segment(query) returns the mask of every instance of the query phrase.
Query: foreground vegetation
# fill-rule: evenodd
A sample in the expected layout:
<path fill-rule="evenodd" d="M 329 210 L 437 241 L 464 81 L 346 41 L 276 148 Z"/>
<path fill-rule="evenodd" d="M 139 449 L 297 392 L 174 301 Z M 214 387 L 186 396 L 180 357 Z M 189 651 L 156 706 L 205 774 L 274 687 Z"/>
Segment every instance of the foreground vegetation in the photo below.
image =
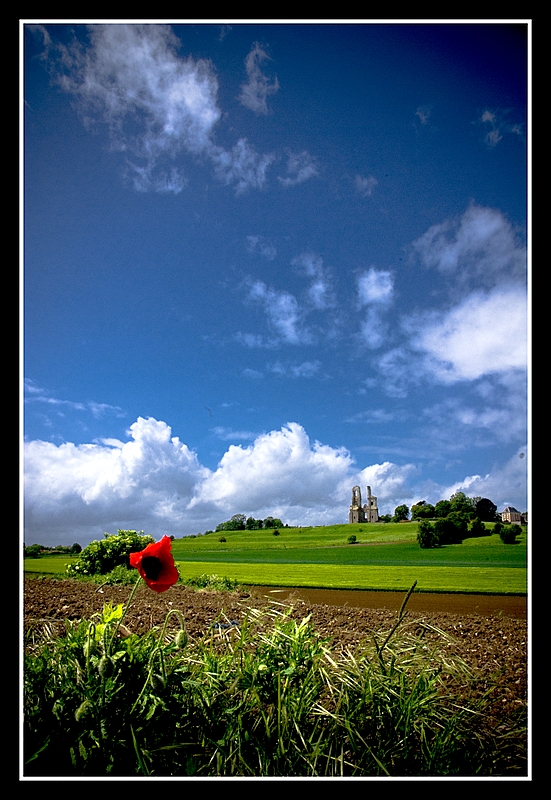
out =
<path fill-rule="evenodd" d="M 470 695 L 472 676 L 461 659 L 449 656 L 446 635 L 423 623 L 409 623 L 403 616 L 405 602 L 395 624 L 389 631 L 376 631 L 354 652 L 345 652 L 319 637 L 308 620 L 292 620 L 286 611 L 250 609 L 241 627 L 218 625 L 200 639 L 189 639 L 177 610 L 171 611 L 161 629 L 123 636 L 125 608 L 108 606 L 93 619 L 67 623 L 64 635 L 56 636 L 47 624 L 30 631 L 25 641 L 25 775 L 46 777 L 143 776 L 492 776 L 525 774 L 525 729 L 522 717 L 493 716 L 488 698 Z"/>

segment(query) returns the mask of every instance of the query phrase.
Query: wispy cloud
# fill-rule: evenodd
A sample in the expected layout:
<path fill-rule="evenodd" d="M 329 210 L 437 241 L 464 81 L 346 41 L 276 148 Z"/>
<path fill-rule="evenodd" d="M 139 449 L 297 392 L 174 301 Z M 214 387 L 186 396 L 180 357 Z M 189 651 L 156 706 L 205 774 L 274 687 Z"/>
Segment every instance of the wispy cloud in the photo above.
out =
<path fill-rule="evenodd" d="M 259 303 L 263 306 L 266 317 L 272 330 L 279 340 L 285 343 L 294 345 L 311 343 L 312 339 L 311 334 L 303 326 L 303 319 L 304 315 L 295 296 L 286 291 L 279 291 L 269 287 L 263 281 L 253 281 L 250 285 L 248 296 L 250 301 Z"/>
<path fill-rule="evenodd" d="M 318 255 L 310 251 L 305 251 L 298 256 L 292 259 L 291 264 L 301 272 L 311 279 L 310 285 L 307 291 L 308 300 L 312 307 L 319 310 L 323 310 L 335 305 L 331 275 L 329 270 L 323 266 L 323 259 Z"/>
<path fill-rule="evenodd" d="M 249 188 L 261 188 L 264 184 L 267 170 L 275 156 L 259 154 L 242 138 L 228 151 L 214 142 L 214 130 L 222 114 L 217 102 L 218 82 L 213 65 L 207 60 L 181 57 L 178 53 L 181 43 L 167 24 L 95 24 L 88 26 L 89 45 L 85 45 L 75 39 L 69 46 L 54 42 L 46 29 L 42 28 L 46 55 L 51 57 L 50 62 L 54 79 L 61 88 L 75 97 L 84 122 L 89 127 L 100 121 L 108 126 L 112 148 L 125 154 L 128 176 L 137 191 L 180 193 L 187 184 L 180 168 L 166 166 L 165 162 L 183 153 L 193 156 L 202 156 L 213 163 L 216 175 L 226 184 L 235 184 L 238 195 Z"/>
<path fill-rule="evenodd" d="M 251 253 L 259 253 L 264 260 L 273 261 L 277 255 L 277 250 L 275 246 L 266 239 L 265 237 L 257 235 L 249 235 L 247 238 L 247 250 Z"/>
<path fill-rule="evenodd" d="M 363 197 L 367 197 L 372 195 L 375 188 L 379 183 L 377 179 L 373 176 L 363 177 L 357 174 L 355 178 L 355 183 L 356 191 Z"/>
<path fill-rule="evenodd" d="M 36 385 L 32 380 L 25 379 L 25 394 L 24 403 L 29 404 L 40 403 L 60 409 L 64 408 L 76 411 L 89 411 L 95 419 L 99 419 L 108 415 L 113 415 L 120 418 L 125 417 L 125 412 L 119 407 L 110 405 L 106 403 L 99 403 L 92 401 L 74 401 L 52 397 L 48 391 Z"/>
<path fill-rule="evenodd" d="M 299 364 L 285 364 L 279 361 L 267 366 L 268 371 L 285 378 L 311 378 L 318 375 L 321 367 L 321 362 L 317 360 L 312 361 L 306 361 Z"/>
<path fill-rule="evenodd" d="M 509 123 L 506 119 L 506 112 L 495 112 L 488 109 L 482 113 L 479 121 L 487 130 L 484 140 L 489 148 L 495 147 L 503 138 L 507 134 L 512 134 L 524 139 L 524 124 L 520 123 Z"/>
<path fill-rule="evenodd" d="M 278 181 L 285 187 L 291 187 L 302 183 L 314 177 L 318 176 L 319 171 L 314 158 L 306 150 L 299 153 L 289 153 L 288 158 L 286 172 L 286 177 L 278 176 Z"/>
<path fill-rule="evenodd" d="M 358 290 L 357 295 L 358 303 L 361 308 L 367 307 L 367 312 L 361 326 L 361 338 L 370 349 L 376 349 L 382 346 L 386 341 L 388 328 L 383 319 L 384 313 L 392 303 L 394 291 L 394 281 L 392 273 L 386 270 L 378 270 L 372 267 L 368 270 L 363 272 L 358 276 L 357 283 Z"/>
<path fill-rule="evenodd" d="M 223 441 L 246 441 L 253 440 L 258 437 L 258 433 L 254 433 L 250 431 L 236 431 L 232 429 L 221 426 L 211 429 L 213 434 Z"/>
<path fill-rule="evenodd" d="M 262 71 L 261 66 L 265 61 L 270 60 L 269 56 L 259 43 L 255 43 L 246 58 L 245 65 L 247 76 L 247 81 L 242 85 L 239 99 L 242 104 L 257 114 L 268 114 L 267 98 L 277 92 L 279 88 L 279 84 L 276 76 L 272 82 Z"/>
<path fill-rule="evenodd" d="M 431 109 L 426 106 L 419 106 L 416 111 L 415 114 L 418 118 L 422 126 L 423 125 L 427 125 L 429 121 L 431 114 Z"/>
<path fill-rule="evenodd" d="M 461 217 L 456 217 L 434 225 L 412 244 L 413 251 L 425 267 L 434 268 L 453 280 L 454 295 L 458 284 L 466 288 L 475 285 L 488 287 L 505 280 L 525 278 L 526 272 L 526 248 L 510 223 L 501 212 L 490 208 L 471 205 Z"/>
<path fill-rule="evenodd" d="M 275 159 L 275 155 L 271 154 L 259 155 L 246 139 L 240 139 L 230 152 L 219 147 L 211 147 L 210 154 L 214 163 L 216 175 L 226 185 L 235 184 L 237 195 L 241 194 L 250 189 L 260 189 L 265 185 L 268 169 Z"/>

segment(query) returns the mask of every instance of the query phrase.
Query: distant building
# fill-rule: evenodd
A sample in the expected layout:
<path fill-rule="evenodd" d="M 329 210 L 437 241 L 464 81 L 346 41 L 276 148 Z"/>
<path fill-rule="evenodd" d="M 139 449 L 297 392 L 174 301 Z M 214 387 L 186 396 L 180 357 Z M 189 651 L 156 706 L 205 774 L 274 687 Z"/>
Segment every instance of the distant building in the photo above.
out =
<path fill-rule="evenodd" d="M 378 522 L 379 520 L 377 504 L 377 498 L 371 494 L 371 488 L 367 485 L 367 502 L 362 506 L 361 490 L 359 486 L 354 486 L 352 490 L 352 498 L 349 510 L 349 524 L 357 523 Z"/>
<path fill-rule="evenodd" d="M 520 524 L 522 521 L 522 517 L 519 511 L 517 511 L 513 506 L 507 506 L 501 514 L 501 518 L 503 522 L 507 522 Z"/>

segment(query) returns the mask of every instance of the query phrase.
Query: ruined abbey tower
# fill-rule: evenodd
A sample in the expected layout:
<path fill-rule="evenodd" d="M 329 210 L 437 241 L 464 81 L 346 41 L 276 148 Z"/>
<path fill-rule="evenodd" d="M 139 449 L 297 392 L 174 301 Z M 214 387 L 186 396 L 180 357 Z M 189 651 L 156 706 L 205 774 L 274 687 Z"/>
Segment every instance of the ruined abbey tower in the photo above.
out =
<path fill-rule="evenodd" d="M 349 523 L 378 522 L 378 517 L 377 498 L 371 495 L 371 487 L 367 485 L 367 502 L 362 506 L 361 490 L 359 486 L 354 486 L 352 490 L 352 498 L 349 513 Z"/>

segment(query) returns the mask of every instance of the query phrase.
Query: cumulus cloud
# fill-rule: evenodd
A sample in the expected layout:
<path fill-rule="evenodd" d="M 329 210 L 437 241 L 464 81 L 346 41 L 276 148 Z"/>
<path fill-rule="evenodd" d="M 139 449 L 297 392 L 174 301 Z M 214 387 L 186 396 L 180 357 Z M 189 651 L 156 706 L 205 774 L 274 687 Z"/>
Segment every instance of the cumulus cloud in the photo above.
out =
<path fill-rule="evenodd" d="M 297 514 L 299 509 L 311 508 L 320 505 L 324 508 L 335 504 L 335 492 L 340 483 L 350 471 L 353 461 L 346 449 L 328 447 L 317 442 L 312 443 L 303 428 L 298 423 L 290 423 L 283 428 L 258 437 L 250 447 L 230 446 L 216 470 L 203 483 L 191 506 L 207 502 L 215 498 L 220 508 L 228 512 L 233 508 L 253 508 L 271 513 L 275 503 L 278 513 L 285 509 L 285 516 Z"/>
<path fill-rule="evenodd" d="M 280 87 L 276 76 L 272 82 L 262 71 L 261 65 L 270 58 L 259 43 L 255 43 L 252 47 L 245 61 L 245 65 L 247 77 L 247 81 L 242 85 L 239 99 L 242 104 L 257 114 L 268 114 L 267 100 L 268 96 L 276 93 Z"/>
<path fill-rule="evenodd" d="M 128 175 L 136 190 L 180 193 L 187 183 L 180 169 L 163 166 L 163 160 L 176 158 L 180 153 L 203 157 L 213 162 L 216 175 L 226 184 L 235 183 L 238 195 L 248 188 L 261 188 L 265 182 L 267 169 L 274 159 L 271 155 L 260 155 L 242 138 L 230 151 L 217 146 L 214 141 L 214 130 L 222 115 L 217 102 L 218 82 L 213 65 L 205 59 L 184 58 L 178 54 L 181 43 L 168 24 L 99 24 L 88 26 L 89 46 L 76 40 L 69 46 L 53 42 L 47 31 L 43 29 L 46 52 L 51 56 L 52 71 L 58 85 L 74 96 L 85 123 L 90 126 L 99 120 L 108 126 L 112 147 L 125 153 Z"/>
<path fill-rule="evenodd" d="M 102 534 L 99 528 L 112 532 L 119 528 L 149 528 L 155 531 L 166 531 L 182 524 L 195 487 L 208 473 L 191 450 L 176 437 L 172 437 L 170 427 L 160 420 L 139 418 L 130 428 L 131 441 L 124 443 L 107 439 L 103 444 L 82 444 L 64 443 L 58 446 L 44 441 L 31 441 L 24 444 L 25 484 L 25 533 L 35 541 L 43 541 L 49 537 L 78 540 L 78 536 L 88 535 L 90 539 Z"/>
<path fill-rule="evenodd" d="M 318 175 L 319 171 L 313 157 L 307 151 L 303 151 L 299 153 L 289 153 L 288 158 L 286 172 L 286 177 L 279 176 L 278 179 L 282 186 L 289 187 L 300 184 Z"/>
<path fill-rule="evenodd" d="M 424 365 L 428 373 L 446 383 L 452 383 L 463 380 L 474 380 L 487 375 L 527 369 L 527 307 L 524 287 L 516 285 L 497 287 L 489 292 L 474 292 L 450 311 L 433 315 L 427 319 L 410 319 L 406 326 L 411 331 L 410 347 L 425 354 Z"/>
<path fill-rule="evenodd" d="M 382 510 L 392 511 L 400 502 L 410 504 L 426 494 L 425 487 L 416 484 L 420 476 L 416 465 L 386 462 L 358 469 L 348 450 L 312 441 L 299 423 L 290 423 L 277 430 L 256 436 L 249 446 L 231 444 L 213 472 L 200 464 L 196 454 L 172 434 L 171 428 L 163 421 L 141 417 L 128 429 L 129 441 L 109 438 L 95 444 L 54 444 L 35 440 L 24 444 L 25 476 L 25 543 L 70 544 L 78 540 L 82 545 L 122 528 L 143 530 L 159 538 L 163 534 L 181 536 L 210 528 L 237 512 L 262 518 L 272 514 L 292 525 L 328 524 L 346 521 L 352 485 L 371 486 Z M 458 489 L 504 502 L 522 505 L 526 461 L 518 456 L 485 476 L 470 476 L 449 487 L 433 487 L 434 500 L 448 497 Z M 218 428 L 213 430 L 222 440 L 253 438 L 252 432 Z"/>
<path fill-rule="evenodd" d="M 498 210 L 472 205 L 467 209 L 463 215 L 432 226 L 425 234 L 413 242 L 413 250 L 426 268 L 434 268 L 453 280 L 455 284 L 474 285 L 489 287 L 500 281 L 511 279 L 519 280 L 524 278 L 526 273 L 526 249 L 509 222 Z"/>

